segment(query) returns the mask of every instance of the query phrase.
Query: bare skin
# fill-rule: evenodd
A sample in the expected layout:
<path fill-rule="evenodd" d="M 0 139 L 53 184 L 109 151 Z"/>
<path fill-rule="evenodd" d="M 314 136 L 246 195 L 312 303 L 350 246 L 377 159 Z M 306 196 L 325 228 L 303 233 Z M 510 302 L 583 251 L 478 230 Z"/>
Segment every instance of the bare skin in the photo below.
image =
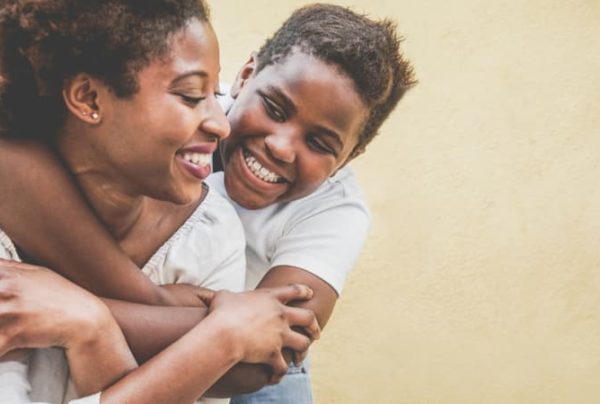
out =
<path fill-rule="evenodd" d="M 86 203 L 55 155 L 48 152 L 48 148 L 36 142 L 11 140 L 0 138 L 0 150 L 2 154 L 0 180 L 6 187 L 5 192 L 0 193 L 0 220 L 1 226 L 23 250 L 25 254 L 35 258 L 41 264 L 54 269 L 62 275 L 85 288 L 98 296 L 154 305 L 171 305 L 194 306 L 202 305 L 201 290 L 191 287 L 163 288 L 151 282 L 126 255 L 121 248 L 116 248 L 113 239 L 102 225 L 91 229 L 81 224 L 98 222 L 97 216 L 88 208 L 81 209 Z M 49 198 L 54 198 L 64 211 L 72 213 L 61 222 L 71 230 L 68 235 L 46 220 L 33 220 L 29 223 L 23 223 L 33 213 L 27 199 L 46 194 L 48 198 L 38 199 L 43 207 L 42 215 L 50 220 L 55 213 L 51 204 L 46 204 Z M 80 270 L 89 264 L 90 258 L 97 257 L 95 248 L 87 243 L 73 244 L 71 237 L 82 240 L 94 239 L 98 247 L 106 253 L 94 272 Z M 11 169 L 17 169 L 23 175 L 17 179 L 10 175 Z M 115 277 L 114 268 L 120 268 L 119 276 Z M 46 181 L 45 174 L 52 177 L 53 181 Z M 53 195 L 57 190 L 62 190 L 59 195 Z M 41 237 L 29 237 L 38 233 Z M 39 164 L 40 171 L 33 168 Z"/>
<path fill-rule="evenodd" d="M 84 396 L 102 390 L 102 402 L 162 403 L 190 402 L 204 393 L 237 362 L 267 363 L 274 369 L 272 381 L 276 381 L 285 373 L 287 366 L 280 352 L 285 345 L 298 350 L 306 349 L 309 339 L 288 329 L 293 324 L 313 329 L 316 323 L 312 312 L 285 306 L 288 301 L 311 298 L 313 292 L 305 286 L 295 285 L 282 288 L 242 293 L 218 292 L 211 301 L 204 320 L 181 338 L 139 368 L 128 348 L 122 333 L 104 304 L 92 294 L 45 268 L 0 259 L 1 294 L 0 298 L 0 354 L 17 348 L 59 346 L 65 348 L 73 380 L 79 393 Z M 17 353 L 13 351 L 8 359 L 13 359 Z M 182 370 L 188 377 L 181 377 Z"/>
<path fill-rule="evenodd" d="M 117 299 L 131 300 L 132 290 L 138 289 L 135 279 L 139 277 L 150 283 L 149 291 L 156 288 L 133 262 L 116 244 L 91 212 L 64 169 L 50 151 L 44 146 L 34 142 L 17 142 L 12 140 L 0 139 L 0 181 L 3 185 L 3 195 L 19 195 L 19 198 L 0 197 L 0 225 L 19 245 L 21 249 L 51 268 L 61 268 L 59 272 L 94 292 L 114 288 L 111 292 L 99 294 Z M 108 301 L 108 305 L 123 331 L 134 354 L 139 361 L 146 361 L 194 327 L 204 316 L 204 311 L 186 308 L 155 307 Z M 337 295 L 330 285 L 306 271 L 292 267 L 278 267 L 270 270 L 258 288 L 283 286 L 296 282 L 306 284 L 315 290 L 313 299 L 293 304 L 314 311 L 320 327 L 324 327 L 335 305 Z M 212 395 L 223 397 L 255 391 L 268 384 L 271 378 L 270 368 L 243 364 L 236 367 L 211 391 Z M 23 193 L 24 189 L 35 189 L 47 196 L 43 202 L 32 193 Z M 186 300 L 192 300 L 202 293 L 185 291 Z M 62 246 L 69 246 L 77 253 L 69 254 L 61 253 Z M 17 181 L 9 172 L 18 172 L 20 177 Z M 143 287 L 139 287 L 138 297 L 144 293 Z M 152 293 L 145 297 L 150 305 Z M 110 267 L 106 266 L 106 256 L 110 261 Z M 110 284 L 103 284 L 102 279 L 107 279 Z M 286 359 L 291 360 L 292 356 L 289 352 Z M 109 270 L 111 275 L 101 275 Z M 153 334 L 151 339 L 145 337 Z"/>

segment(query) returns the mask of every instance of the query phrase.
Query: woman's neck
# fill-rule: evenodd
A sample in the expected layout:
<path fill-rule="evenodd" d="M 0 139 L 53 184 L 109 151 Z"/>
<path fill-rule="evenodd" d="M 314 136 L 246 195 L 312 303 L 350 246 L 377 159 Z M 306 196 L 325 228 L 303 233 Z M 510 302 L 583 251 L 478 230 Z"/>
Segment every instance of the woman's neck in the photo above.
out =
<path fill-rule="evenodd" d="M 102 176 L 98 173 L 94 171 L 90 171 L 82 167 L 72 166 L 73 173 L 82 191 L 92 208 L 117 242 L 121 241 L 127 238 L 142 218 L 144 211 L 148 205 L 148 198 L 143 196 L 133 196 L 122 190 L 115 183 L 112 178 Z"/>
<path fill-rule="evenodd" d="M 96 214 L 117 241 L 125 239 L 139 221 L 148 203 L 148 198 L 137 193 L 126 183 L 122 175 L 115 171 L 102 156 L 100 151 L 91 146 L 84 141 L 85 136 L 74 136 L 66 133 L 58 138 L 57 145 L 57 151 L 64 161 L 75 180 L 81 191 Z"/>

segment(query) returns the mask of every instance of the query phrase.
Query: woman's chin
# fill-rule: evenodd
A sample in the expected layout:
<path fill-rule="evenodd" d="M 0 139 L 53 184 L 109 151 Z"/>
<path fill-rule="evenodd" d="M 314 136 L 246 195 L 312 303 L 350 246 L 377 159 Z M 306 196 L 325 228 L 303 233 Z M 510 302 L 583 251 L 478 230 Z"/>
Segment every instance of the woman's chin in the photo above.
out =
<path fill-rule="evenodd" d="M 196 202 L 202 198 L 203 192 L 203 183 L 201 182 L 196 183 L 198 184 L 188 185 L 160 193 L 154 193 L 147 196 L 151 197 L 151 198 L 179 205 L 185 205 L 190 204 Z"/>

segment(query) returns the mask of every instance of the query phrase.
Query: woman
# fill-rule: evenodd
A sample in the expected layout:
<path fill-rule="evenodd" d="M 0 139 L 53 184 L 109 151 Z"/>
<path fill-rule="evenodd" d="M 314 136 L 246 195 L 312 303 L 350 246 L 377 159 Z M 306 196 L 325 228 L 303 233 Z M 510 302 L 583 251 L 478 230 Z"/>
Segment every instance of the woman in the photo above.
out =
<path fill-rule="evenodd" d="M 201 184 L 209 172 L 208 162 L 217 140 L 226 136 L 228 131 L 226 120 L 215 99 L 218 88 L 218 47 L 203 5 L 193 1 L 114 1 L 83 2 L 72 0 L 55 1 L 14 1 L 1 8 L 2 54 L 1 126 L 4 134 L 34 138 L 44 134 L 68 167 L 95 212 L 125 251 L 134 250 L 136 263 L 152 262 L 151 276 L 168 281 L 206 279 L 214 285 L 242 285 L 244 264 L 241 243 L 235 241 L 222 250 L 208 249 L 207 253 L 217 256 L 207 262 L 181 255 L 182 251 L 197 251 L 185 247 L 191 241 L 206 240 L 207 235 L 236 238 L 241 229 L 230 206 L 218 211 L 213 207 L 223 205 L 222 199 Z M 307 326 L 312 334 L 318 333 L 312 313 L 282 306 L 289 300 L 307 298 L 310 293 L 302 287 L 277 292 L 235 296 L 225 293 L 218 294 L 205 312 L 197 309 L 189 315 L 199 319 L 209 313 L 203 323 L 192 330 L 186 337 L 106 391 L 101 397 L 102 401 L 129 399 L 136 381 L 144 386 L 144 392 L 136 391 L 135 398 L 141 402 L 177 402 L 197 397 L 238 360 L 269 363 L 278 375 L 287 368 L 279 350 L 285 345 L 302 352 L 308 346 L 309 338 L 290 330 L 290 325 Z M 269 346 L 248 336 L 248 324 L 233 325 L 224 313 L 227 307 L 248 310 L 254 317 L 262 338 L 269 341 Z M 71 334 L 61 335 L 54 323 L 37 330 L 36 346 L 62 345 L 66 347 Z M 215 340 L 215 317 L 238 332 L 243 349 L 233 349 L 230 354 L 222 355 L 230 343 L 227 338 Z M 157 369 L 169 367 L 173 358 L 180 360 L 190 372 L 173 373 L 175 388 L 169 389 L 156 380 Z M 18 253 L 11 240 L 4 236 L 4 258 L 18 259 Z M 73 376 L 80 386 L 95 385 L 85 380 L 98 375 L 85 370 Z M 190 354 L 202 349 L 211 351 L 199 364 L 192 363 Z M 65 294 L 74 285 L 51 280 L 59 295 Z M 118 317 L 127 315 L 127 304 L 110 303 Z M 68 351 L 69 361 L 73 365 L 79 358 Z M 54 356 L 41 359 L 47 363 L 57 360 Z M 17 297 L 25 300 L 27 287 Z M 199 261 L 209 267 L 194 268 Z M 227 304 L 246 300 L 246 304 Z"/>

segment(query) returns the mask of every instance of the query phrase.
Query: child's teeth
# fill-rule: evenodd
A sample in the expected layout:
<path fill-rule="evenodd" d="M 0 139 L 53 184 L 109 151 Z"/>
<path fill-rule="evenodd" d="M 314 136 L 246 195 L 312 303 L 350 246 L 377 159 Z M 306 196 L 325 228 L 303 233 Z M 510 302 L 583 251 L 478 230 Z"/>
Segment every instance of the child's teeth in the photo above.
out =
<path fill-rule="evenodd" d="M 266 182 L 275 183 L 279 182 L 281 178 L 280 176 L 274 173 L 267 169 L 253 156 L 245 152 L 245 161 L 247 166 L 254 175 L 258 178 Z"/>

